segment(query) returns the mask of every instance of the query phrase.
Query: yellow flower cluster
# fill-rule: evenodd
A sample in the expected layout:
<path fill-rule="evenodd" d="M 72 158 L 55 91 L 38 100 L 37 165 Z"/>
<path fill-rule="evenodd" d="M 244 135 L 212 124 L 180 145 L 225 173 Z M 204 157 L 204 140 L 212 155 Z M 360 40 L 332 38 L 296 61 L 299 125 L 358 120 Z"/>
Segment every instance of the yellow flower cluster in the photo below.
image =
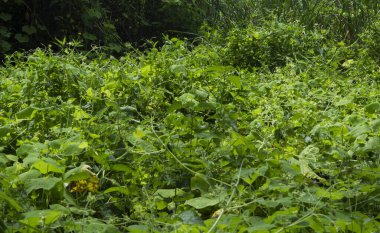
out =
<path fill-rule="evenodd" d="M 95 176 L 93 176 L 89 178 L 84 180 L 74 181 L 70 189 L 70 192 L 87 192 L 85 191 L 93 192 L 97 192 L 99 187 L 99 181 L 97 177 Z"/>

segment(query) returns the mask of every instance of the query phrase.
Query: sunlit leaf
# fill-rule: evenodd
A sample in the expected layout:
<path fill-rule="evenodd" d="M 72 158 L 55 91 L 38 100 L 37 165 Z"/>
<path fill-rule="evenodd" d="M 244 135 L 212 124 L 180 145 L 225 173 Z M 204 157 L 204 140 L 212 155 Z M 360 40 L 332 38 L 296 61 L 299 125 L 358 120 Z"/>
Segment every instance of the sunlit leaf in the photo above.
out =
<path fill-rule="evenodd" d="M 214 206 L 221 202 L 223 200 L 219 197 L 212 198 L 202 197 L 198 197 L 192 199 L 186 200 L 185 204 L 193 207 L 196 209 L 202 209 L 210 206 Z"/>
<path fill-rule="evenodd" d="M 33 191 L 34 190 L 42 189 L 44 190 L 48 190 L 48 191 L 54 188 L 54 187 L 62 182 L 62 179 L 55 177 L 45 177 L 41 178 L 38 178 L 27 180 L 25 184 L 26 186 L 26 192 L 29 193 Z"/>
<path fill-rule="evenodd" d="M 62 212 L 55 210 L 35 210 L 33 211 L 27 212 L 23 214 L 24 218 L 21 222 L 34 227 L 40 225 L 49 225 L 53 223 L 58 220 L 61 216 Z"/>

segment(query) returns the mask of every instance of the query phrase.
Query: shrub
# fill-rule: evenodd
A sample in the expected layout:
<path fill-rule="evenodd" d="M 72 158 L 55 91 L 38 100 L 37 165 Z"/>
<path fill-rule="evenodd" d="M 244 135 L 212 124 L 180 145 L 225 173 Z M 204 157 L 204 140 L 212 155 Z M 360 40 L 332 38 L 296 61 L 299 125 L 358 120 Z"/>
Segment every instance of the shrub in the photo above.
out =
<path fill-rule="evenodd" d="M 319 45 L 325 40 L 321 33 L 314 31 L 308 31 L 303 27 L 296 23 L 284 23 L 273 21 L 262 26 L 264 27 L 251 26 L 245 29 L 241 29 L 237 28 L 231 31 L 228 36 L 226 41 L 227 45 L 225 51 L 225 62 L 231 65 L 243 68 L 254 67 L 267 67 L 271 69 L 284 66 L 287 60 L 296 58 L 299 56 L 307 56 L 308 54 L 312 55 L 317 52 Z"/>

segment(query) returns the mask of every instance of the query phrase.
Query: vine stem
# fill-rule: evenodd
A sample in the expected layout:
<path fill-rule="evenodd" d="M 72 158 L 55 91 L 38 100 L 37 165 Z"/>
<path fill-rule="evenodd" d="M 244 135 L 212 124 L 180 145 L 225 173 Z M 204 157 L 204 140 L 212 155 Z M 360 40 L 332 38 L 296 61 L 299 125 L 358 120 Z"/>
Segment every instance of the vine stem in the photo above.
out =
<path fill-rule="evenodd" d="M 227 186 L 229 187 L 233 187 L 234 186 L 218 179 L 208 176 L 193 170 L 187 166 L 173 153 L 161 139 L 157 134 L 153 127 L 153 123 L 151 120 L 151 128 L 153 133 L 168 153 L 184 168 L 188 171 L 196 175 L 199 175 L 204 176 L 214 181 Z"/>
<path fill-rule="evenodd" d="M 240 166 L 238 175 L 237 180 L 235 184 L 234 186 L 233 184 L 233 190 L 226 204 L 223 208 L 221 212 L 218 217 L 214 223 L 207 232 L 207 233 L 211 233 L 216 227 L 222 216 L 224 214 L 232 200 L 236 192 L 236 190 L 240 180 L 242 167 L 244 162 L 244 160 L 243 160 Z"/>

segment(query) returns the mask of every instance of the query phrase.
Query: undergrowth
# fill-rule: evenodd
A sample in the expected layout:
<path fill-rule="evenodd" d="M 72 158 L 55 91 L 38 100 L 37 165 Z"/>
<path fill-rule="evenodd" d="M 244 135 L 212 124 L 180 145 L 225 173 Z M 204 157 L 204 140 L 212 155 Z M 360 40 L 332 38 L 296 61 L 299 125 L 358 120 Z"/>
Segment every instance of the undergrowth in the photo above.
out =
<path fill-rule="evenodd" d="M 163 46 L 140 52 L 129 53 L 118 59 L 104 55 L 95 50 L 85 54 L 67 48 L 60 53 L 38 49 L 32 52 L 9 55 L 0 69 L 0 232 L 284 232 L 378 232 L 380 228 L 380 119 L 380 70 L 374 50 L 373 34 L 362 34 L 363 41 L 351 44 L 326 39 L 324 31 L 310 31 L 296 23 L 269 23 L 264 26 L 232 31 L 224 39 L 214 31 L 196 46 L 184 40 L 169 37 Z"/>

